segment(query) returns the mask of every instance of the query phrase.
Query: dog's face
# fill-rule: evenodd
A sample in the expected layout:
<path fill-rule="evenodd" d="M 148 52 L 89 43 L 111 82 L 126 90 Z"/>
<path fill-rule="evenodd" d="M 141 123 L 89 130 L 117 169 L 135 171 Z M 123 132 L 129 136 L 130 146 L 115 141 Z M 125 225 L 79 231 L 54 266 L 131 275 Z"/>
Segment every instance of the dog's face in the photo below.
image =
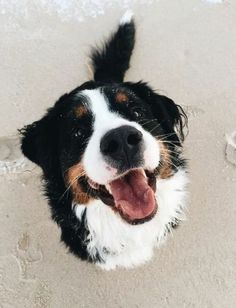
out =
<path fill-rule="evenodd" d="M 65 184 L 65 189 L 70 190 L 74 203 L 88 205 L 95 199 L 99 199 L 103 202 L 129 223 L 134 224 L 147 222 L 154 216 L 158 207 L 155 196 L 156 190 L 156 177 L 165 178 L 171 176 L 174 171 L 174 147 L 181 145 L 176 130 L 178 126 L 182 132 L 181 110 L 175 103 L 166 97 L 155 94 L 146 84 L 139 83 L 105 84 L 97 84 L 93 82 L 89 82 L 61 98 L 43 119 L 27 127 L 24 132 L 22 148 L 25 155 L 42 167 L 46 178 L 61 175 Z"/>

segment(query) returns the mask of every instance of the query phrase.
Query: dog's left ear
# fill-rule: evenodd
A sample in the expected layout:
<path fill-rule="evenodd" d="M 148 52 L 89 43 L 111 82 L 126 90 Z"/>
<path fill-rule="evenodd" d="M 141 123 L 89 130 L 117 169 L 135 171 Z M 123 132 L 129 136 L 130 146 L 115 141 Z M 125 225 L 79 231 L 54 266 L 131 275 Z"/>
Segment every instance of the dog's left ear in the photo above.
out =
<path fill-rule="evenodd" d="M 160 122 L 160 123 L 164 129 L 173 141 L 178 143 L 179 144 L 184 141 L 185 137 L 184 131 L 184 127 L 187 126 L 187 117 L 182 107 L 169 98 L 165 96 L 154 93 L 153 92 L 151 101 L 150 102 L 153 113 L 155 116 Z M 171 138 L 171 134 L 173 133 L 175 132 L 177 137 L 175 141 L 174 134 Z"/>
<path fill-rule="evenodd" d="M 156 93 L 145 83 L 139 82 L 134 84 L 132 83 L 127 83 L 130 88 L 143 100 L 147 102 L 150 106 L 153 114 L 156 118 L 160 124 L 164 132 L 170 141 L 179 145 L 184 141 L 184 127 L 187 126 L 187 117 L 184 111 L 181 106 L 177 105 L 174 101 L 167 97 Z"/>

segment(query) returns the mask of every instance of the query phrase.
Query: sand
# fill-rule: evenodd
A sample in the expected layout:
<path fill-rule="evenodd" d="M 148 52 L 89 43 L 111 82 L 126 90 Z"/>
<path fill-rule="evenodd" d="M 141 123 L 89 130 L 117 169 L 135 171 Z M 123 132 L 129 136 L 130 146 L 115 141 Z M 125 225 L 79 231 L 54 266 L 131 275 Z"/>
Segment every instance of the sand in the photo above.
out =
<path fill-rule="evenodd" d="M 236 100 L 236 2 L 232 0 L 218 1 L 184 0 L 136 1 L 83 1 L 41 0 L 34 2 L 28 0 L 11 2 L 2 0 L 0 4 L 1 65 L 0 78 L 0 285 L 0 307 L 113 307 L 163 307 L 195 307 L 230 308 L 236 305 L 236 168 L 235 162 Z M 184 107 L 189 117 L 189 133 L 185 145 L 185 155 L 189 159 L 190 195 L 186 219 L 161 248 L 155 251 L 152 261 L 141 267 L 131 270 L 103 271 L 93 265 L 81 261 L 69 254 L 59 240 L 59 228 L 51 221 L 49 211 L 41 189 L 41 171 L 22 157 L 19 151 L 17 137 L 17 129 L 39 118 L 60 96 L 88 79 L 87 56 L 91 46 L 102 41 L 117 24 L 120 17 L 127 8 L 134 10 L 137 26 L 137 44 L 126 80 L 137 81 L 141 79 L 147 80 L 158 91 L 171 97 Z"/>

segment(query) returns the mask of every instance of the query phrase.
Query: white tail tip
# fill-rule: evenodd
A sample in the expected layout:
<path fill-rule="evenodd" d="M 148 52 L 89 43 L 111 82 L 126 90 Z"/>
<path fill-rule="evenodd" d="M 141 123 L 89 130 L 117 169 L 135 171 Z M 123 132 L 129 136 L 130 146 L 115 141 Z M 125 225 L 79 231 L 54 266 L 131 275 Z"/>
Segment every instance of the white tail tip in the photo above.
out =
<path fill-rule="evenodd" d="M 120 21 L 120 25 L 122 25 L 130 23 L 132 20 L 134 15 L 132 11 L 131 10 L 127 10 L 121 18 Z"/>

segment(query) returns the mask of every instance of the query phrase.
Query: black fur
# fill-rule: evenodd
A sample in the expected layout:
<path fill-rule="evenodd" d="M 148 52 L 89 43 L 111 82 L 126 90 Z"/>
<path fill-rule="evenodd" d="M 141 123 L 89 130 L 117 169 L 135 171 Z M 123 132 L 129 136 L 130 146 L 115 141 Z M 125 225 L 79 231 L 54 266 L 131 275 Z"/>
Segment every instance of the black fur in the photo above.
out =
<path fill-rule="evenodd" d="M 160 95 L 156 93 L 145 83 L 141 81 L 137 83 L 133 83 L 127 82 L 124 84 L 137 94 L 141 98 L 150 105 L 152 110 L 153 114 L 158 121 L 161 126 L 170 140 L 178 145 L 181 145 L 181 142 L 184 141 L 184 134 L 183 129 L 187 124 L 187 117 L 182 107 L 174 103 L 174 101 L 164 95 Z M 178 135 L 175 133 L 174 128 L 177 128 Z"/>
<path fill-rule="evenodd" d="M 146 83 L 140 82 L 136 83 L 128 82 L 123 82 L 125 72 L 129 67 L 129 63 L 135 40 L 135 32 L 134 21 L 130 23 L 120 26 L 101 50 L 94 50 L 91 55 L 94 68 L 94 80 L 86 82 L 68 94 L 63 95 L 47 113 L 42 119 L 24 127 L 20 131 L 22 135 L 22 150 L 25 156 L 42 168 L 44 180 L 45 192 L 49 202 L 53 219 L 62 229 L 61 240 L 69 247 L 70 251 L 84 259 L 91 261 L 86 249 L 87 245 L 86 240 L 88 231 L 85 220 L 85 212 L 80 222 L 76 217 L 74 212 L 71 208 L 72 200 L 72 194 L 65 183 L 65 172 L 81 158 L 86 143 L 92 132 L 93 117 L 89 113 L 82 121 L 74 117 L 73 109 L 81 104 L 81 98 L 76 94 L 85 89 L 94 89 L 100 87 L 110 101 L 110 108 L 120 113 L 127 118 L 138 122 L 155 136 L 165 134 L 168 147 L 174 148 L 180 146 L 184 136 L 183 129 L 186 117 L 181 107 L 177 105 L 169 98 L 155 93 Z M 114 94 L 120 90 L 125 90 L 128 94 L 131 102 L 128 108 L 114 103 Z M 180 165 L 184 163 L 175 150 L 174 165 Z M 92 189 L 90 193 L 94 198 L 100 198 Z M 82 177 L 81 184 L 86 189 L 86 181 Z M 102 261 L 98 254 L 95 259 Z M 177 126 L 179 134 L 174 131 Z"/>

